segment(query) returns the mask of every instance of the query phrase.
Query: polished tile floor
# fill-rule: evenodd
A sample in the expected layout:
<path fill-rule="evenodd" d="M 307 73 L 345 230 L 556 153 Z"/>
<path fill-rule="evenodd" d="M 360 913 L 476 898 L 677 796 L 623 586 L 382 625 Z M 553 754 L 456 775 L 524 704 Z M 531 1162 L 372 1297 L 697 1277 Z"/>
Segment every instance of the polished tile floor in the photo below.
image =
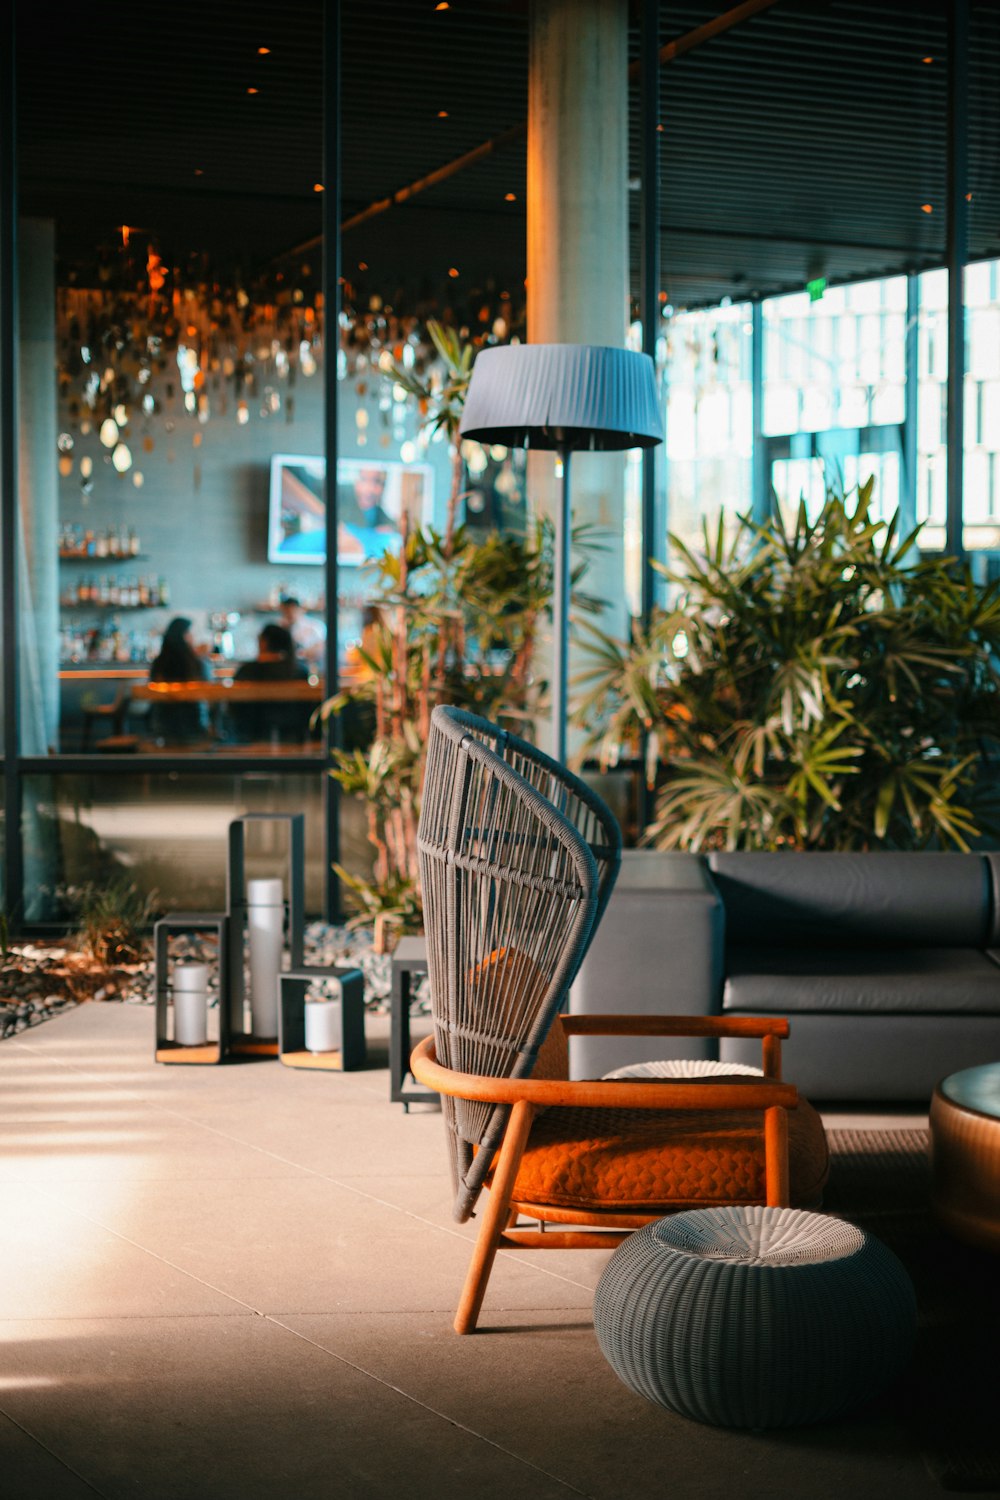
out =
<path fill-rule="evenodd" d="M 97 1496 L 146 1500 L 354 1500 L 363 1497 L 591 1497 L 600 1500 L 642 1495 L 882 1500 L 941 1496 L 909 1435 L 878 1405 L 839 1425 L 783 1434 L 745 1434 L 700 1427 L 645 1403 L 619 1383 L 599 1353 L 591 1323 L 592 1292 L 607 1257 L 602 1254 L 503 1255 L 494 1273 L 479 1335 L 460 1340 L 449 1326 L 466 1264 L 471 1229 L 452 1224 L 440 1114 L 389 1105 L 383 1022 L 371 1026 L 375 1067 L 349 1076 L 289 1071 L 274 1060 L 200 1069 L 153 1065 L 151 1011 L 137 1007 L 89 1004 L 0 1045 L 0 1492 L 4 1500 L 69 1500 Z"/>

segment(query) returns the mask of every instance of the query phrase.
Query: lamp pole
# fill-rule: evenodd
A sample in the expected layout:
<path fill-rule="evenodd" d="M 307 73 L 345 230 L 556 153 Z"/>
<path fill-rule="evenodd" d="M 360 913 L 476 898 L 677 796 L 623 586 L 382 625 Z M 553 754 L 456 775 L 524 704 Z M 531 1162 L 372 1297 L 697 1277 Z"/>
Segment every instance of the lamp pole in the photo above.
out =
<path fill-rule="evenodd" d="M 561 764 L 566 764 L 568 693 L 569 637 L 571 590 L 571 576 L 570 447 L 563 437 L 557 433 L 557 452 L 561 468 L 559 498 L 555 518 L 554 557 L 554 580 L 552 610 L 553 630 L 551 699 L 553 756 Z"/>

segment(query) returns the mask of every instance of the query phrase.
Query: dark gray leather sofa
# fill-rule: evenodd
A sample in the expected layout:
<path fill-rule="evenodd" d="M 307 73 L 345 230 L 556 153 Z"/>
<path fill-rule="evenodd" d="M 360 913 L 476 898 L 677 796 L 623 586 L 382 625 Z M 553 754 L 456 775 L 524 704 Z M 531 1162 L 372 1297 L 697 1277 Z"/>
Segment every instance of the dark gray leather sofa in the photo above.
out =
<path fill-rule="evenodd" d="M 927 1101 L 938 1078 L 961 1068 L 1000 1058 L 1000 855 L 923 853 L 881 854 L 713 854 L 705 858 L 638 853 L 627 856 L 622 878 L 573 991 L 571 1010 L 784 1015 L 791 1021 L 791 1037 L 786 1046 L 786 1075 L 816 1100 Z M 591 1077 L 639 1057 L 634 1041 L 626 1059 L 623 1042 L 574 1038 L 573 1073 Z M 724 1039 L 721 1054 L 723 1061 L 758 1062 L 759 1044 Z M 642 1056 L 662 1055 L 663 1042 L 646 1044 Z"/>

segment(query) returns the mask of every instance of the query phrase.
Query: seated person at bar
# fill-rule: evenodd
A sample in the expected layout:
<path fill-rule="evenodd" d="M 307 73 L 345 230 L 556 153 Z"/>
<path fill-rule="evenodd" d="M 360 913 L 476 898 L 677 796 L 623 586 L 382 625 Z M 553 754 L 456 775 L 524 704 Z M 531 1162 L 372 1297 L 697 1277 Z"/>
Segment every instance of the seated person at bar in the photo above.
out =
<path fill-rule="evenodd" d="M 312 706 L 309 702 L 267 701 L 264 684 L 308 679 L 308 668 L 295 658 L 294 642 L 289 631 L 280 624 L 267 624 L 258 635 L 258 654 L 256 660 L 242 664 L 234 675 L 234 682 L 253 682 L 262 684 L 261 702 L 233 702 L 228 705 L 231 722 L 238 739 L 249 742 L 278 740 L 283 743 L 300 743 L 308 738 Z"/>
<path fill-rule="evenodd" d="M 304 611 L 298 598 L 293 595 L 284 595 L 280 603 L 281 623 L 291 635 L 297 656 L 322 672 L 325 654 L 326 630 L 325 624 Z"/>
<path fill-rule="evenodd" d="M 169 624 L 164 634 L 160 651 L 150 667 L 149 682 L 178 683 L 206 681 L 210 675 L 207 665 L 195 648 L 191 631 L 192 621 L 185 617 L 175 617 Z M 210 728 L 206 703 L 157 703 L 153 703 L 150 715 L 150 730 L 153 738 L 176 742 L 205 738 Z"/>

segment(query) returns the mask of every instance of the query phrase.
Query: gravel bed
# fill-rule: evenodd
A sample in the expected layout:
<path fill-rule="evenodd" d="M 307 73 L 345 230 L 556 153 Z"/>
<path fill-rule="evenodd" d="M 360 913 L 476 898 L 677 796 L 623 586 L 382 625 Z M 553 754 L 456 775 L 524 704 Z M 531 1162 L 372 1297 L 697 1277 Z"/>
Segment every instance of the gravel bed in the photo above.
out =
<path fill-rule="evenodd" d="M 0 961 L 0 1040 L 13 1036 L 80 1003 L 92 1001 L 147 1005 L 154 1004 L 153 961 L 107 969 L 69 944 L 12 944 Z M 334 965 L 358 967 L 364 974 L 366 1007 L 375 1013 L 388 1011 L 391 981 L 391 956 L 375 953 L 369 931 L 350 931 L 345 927 L 316 922 L 307 925 L 305 936 L 306 965 Z M 173 939 L 172 952 L 181 959 L 207 961 L 213 969 L 214 944 L 203 935 L 194 933 Z M 415 986 L 411 1011 L 425 1014 L 429 1009 L 426 980 Z"/>

